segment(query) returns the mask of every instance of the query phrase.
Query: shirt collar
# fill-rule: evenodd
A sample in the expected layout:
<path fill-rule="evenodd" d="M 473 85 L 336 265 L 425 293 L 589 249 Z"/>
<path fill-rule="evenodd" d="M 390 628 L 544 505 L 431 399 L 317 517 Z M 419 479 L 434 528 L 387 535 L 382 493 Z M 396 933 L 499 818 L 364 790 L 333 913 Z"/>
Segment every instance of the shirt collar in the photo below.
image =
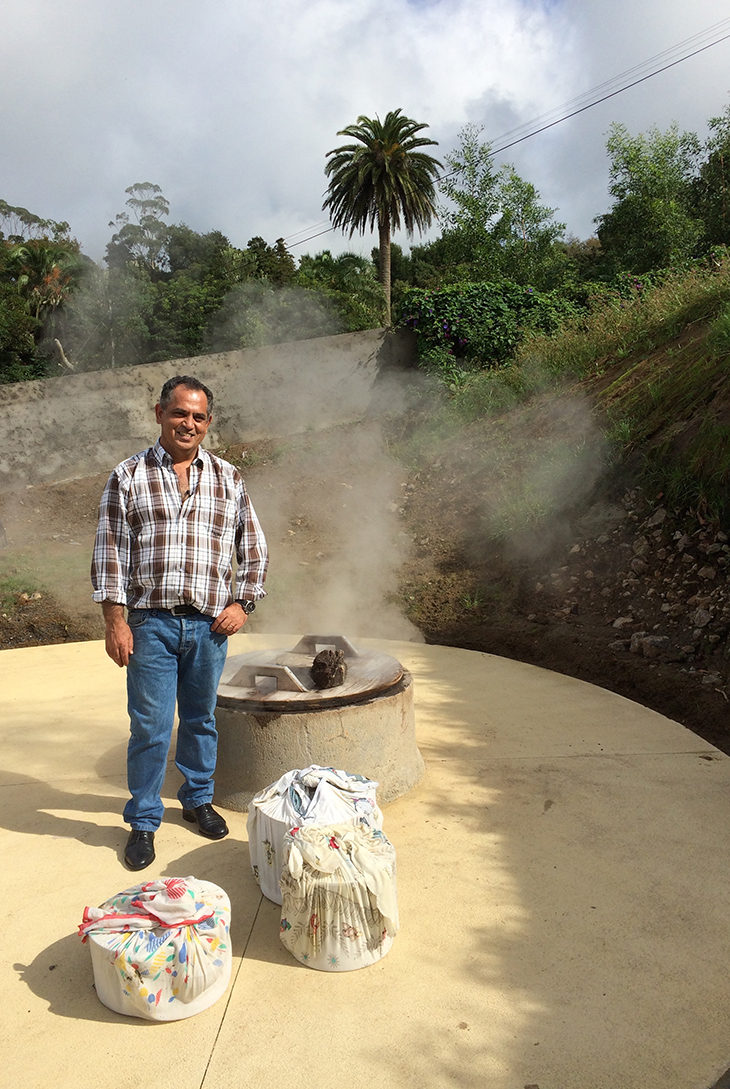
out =
<path fill-rule="evenodd" d="M 158 464 L 167 468 L 171 467 L 173 463 L 171 457 L 163 447 L 158 439 L 151 449 L 153 455 Z M 208 456 L 206 451 L 199 447 L 197 455 L 192 464 L 202 468 L 205 462 L 205 458 Z"/>

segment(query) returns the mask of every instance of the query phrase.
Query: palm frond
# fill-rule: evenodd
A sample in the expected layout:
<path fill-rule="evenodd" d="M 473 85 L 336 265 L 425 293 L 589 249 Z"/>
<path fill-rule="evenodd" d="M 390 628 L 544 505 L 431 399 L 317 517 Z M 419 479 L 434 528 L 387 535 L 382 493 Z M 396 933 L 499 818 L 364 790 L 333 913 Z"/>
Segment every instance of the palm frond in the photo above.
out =
<path fill-rule="evenodd" d="M 442 163 L 418 148 L 435 145 L 436 141 L 418 135 L 427 125 L 402 116 L 399 108 L 387 114 L 384 121 L 360 116 L 356 122 L 337 133 L 359 141 L 340 146 L 327 153 L 326 175 L 331 179 L 323 206 L 330 214 L 334 226 L 349 230 L 350 235 L 387 222 L 393 230 L 404 226 L 408 234 L 428 228 L 435 214 L 435 180 Z"/>

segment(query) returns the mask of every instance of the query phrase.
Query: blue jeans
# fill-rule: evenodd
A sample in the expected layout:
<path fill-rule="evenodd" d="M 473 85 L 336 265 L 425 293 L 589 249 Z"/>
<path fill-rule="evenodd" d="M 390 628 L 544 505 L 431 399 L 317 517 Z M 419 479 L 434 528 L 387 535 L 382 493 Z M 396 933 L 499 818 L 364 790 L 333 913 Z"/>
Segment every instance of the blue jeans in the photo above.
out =
<path fill-rule="evenodd" d="M 128 708 L 131 734 L 128 749 L 128 784 L 131 797 L 124 810 L 124 820 L 136 829 L 154 832 L 160 825 L 164 811 L 160 795 L 164 780 L 177 700 L 179 722 L 175 762 L 185 780 L 177 794 L 183 808 L 191 809 L 212 801 L 217 750 L 217 735 L 214 715 L 217 689 L 226 658 L 227 638 L 210 630 L 214 618 L 201 614 L 175 617 L 161 609 L 130 610 L 129 623 L 133 633 L 134 649 L 127 670 Z"/>

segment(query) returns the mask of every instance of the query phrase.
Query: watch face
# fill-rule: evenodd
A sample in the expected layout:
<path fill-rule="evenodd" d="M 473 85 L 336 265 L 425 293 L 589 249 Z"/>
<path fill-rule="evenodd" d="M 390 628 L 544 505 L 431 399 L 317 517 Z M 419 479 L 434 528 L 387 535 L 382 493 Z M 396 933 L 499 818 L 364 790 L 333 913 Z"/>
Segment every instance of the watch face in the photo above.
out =
<path fill-rule="evenodd" d="M 244 612 L 248 614 L 252 613 L 255 609 L 255 603 L 251 601 L 246 601 L 241 603 L 243 608 Z"/>

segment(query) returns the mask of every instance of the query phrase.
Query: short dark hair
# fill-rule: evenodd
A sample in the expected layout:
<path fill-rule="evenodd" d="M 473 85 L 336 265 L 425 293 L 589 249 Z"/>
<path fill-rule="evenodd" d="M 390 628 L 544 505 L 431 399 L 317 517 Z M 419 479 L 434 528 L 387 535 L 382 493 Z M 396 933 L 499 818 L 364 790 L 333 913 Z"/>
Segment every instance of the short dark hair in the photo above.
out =
<path fill-rule="evenodd" d="M 200 391 L 204 393 L 207 399 L 207 408 L 208 416 L 211 417 L 214 397 L 210 389 L 196 378 L 188 375 L 178 375 L 167 380 L 163 386 L 160 394 L 159 403 L 162 409 L 166 409 L 172 398 L 173 391 L 180 386 L 193 390 Z"/>

